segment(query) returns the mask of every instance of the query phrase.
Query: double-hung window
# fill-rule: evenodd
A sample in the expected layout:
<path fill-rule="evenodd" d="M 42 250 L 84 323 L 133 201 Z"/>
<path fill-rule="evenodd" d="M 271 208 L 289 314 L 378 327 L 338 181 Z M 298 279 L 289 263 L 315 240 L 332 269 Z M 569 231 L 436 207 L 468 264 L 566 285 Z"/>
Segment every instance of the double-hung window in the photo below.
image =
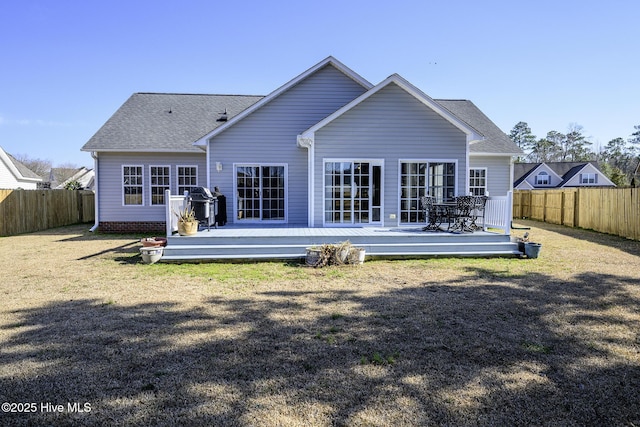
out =
<path fill-rule="evenodd" d="M 469 190 L 471 195 L 478 196 L 483 196 L 486 194 L 487 186 L 487 168 L 473 168 L 469 170 L 469 176 L 470 180 L 469 185 Z"/>
<path fill-rule="evenodd" d="M 580 178 L 581 184 L 596 184 L 597 182 L 597 178 L 595 173 L 584 173 L 580 175 Z"/>
<path fill-rule="evenodd" d="M 143 167 L 136 165 L 123 165 L 122 169 L 123 195 L 123 205 L 143 205 Z"/>
<path fill-rule="evenodd" d="M 177 166 L 177 187 L 179 195 L 183 195 L 185 191 L 189 192 L 192 187 L 197 187 L 197 166 Z"/>
<path fill-rule="evenodd" d="M 165 203 L 164 198 L 165 191 L 170 189 L 170 166 L 150 166 L 150 185 L 151 205 L 162 205 Z"/>
<path fill-rule="evenodd" d="M 549 175 L 546 171 L 541 171 L 536 177 L 535 179 L 536 185 L 548 185 L 550 184 Z"/>

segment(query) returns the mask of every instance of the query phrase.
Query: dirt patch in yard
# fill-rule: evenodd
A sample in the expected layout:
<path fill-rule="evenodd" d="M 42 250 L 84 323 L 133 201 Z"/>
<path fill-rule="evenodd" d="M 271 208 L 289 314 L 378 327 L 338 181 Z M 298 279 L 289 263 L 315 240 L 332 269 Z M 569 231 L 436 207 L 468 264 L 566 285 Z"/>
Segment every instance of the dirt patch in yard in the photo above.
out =
<path fill-rule="evenodd" d="M 144 424 L 288 426 L 327 425 L 640 425 L 640 243 L 586 231 L 530 222 L 518 223 L 532 228 L 530 237 L 544 245 L 537 260 L 450 258 L 398 261 L 368 261 L 364 265 L 314 269 L 288 263 L 173 265 L 143 265 L 138 254 L 139 236 L 113 236 L 87 233 L 86 227 L 71 227 L 0 239 L 0 402 L 16 403 L 0 416 L 0 425 L 53 425 Z"/>

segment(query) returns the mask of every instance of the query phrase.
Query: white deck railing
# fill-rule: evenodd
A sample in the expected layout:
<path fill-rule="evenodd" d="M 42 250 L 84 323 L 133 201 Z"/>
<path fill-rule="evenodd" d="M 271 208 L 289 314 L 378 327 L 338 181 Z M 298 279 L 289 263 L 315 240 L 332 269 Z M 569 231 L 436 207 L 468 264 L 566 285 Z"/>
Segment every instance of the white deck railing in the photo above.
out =
<path fill-rule="evenodd" d="M 509 191 L 507 196 L 493 197 L 489 197 L 485 206 L 484 219 L 484 226 L 503 230 L 506 235 L 510 235 L 512 215 L 513 192 Z M 187 207 L 187 195 L 171 195 L 169 190 L 165 190 L 166 210 L 166 230 L 167 236 L 171 236 L 177 229 L 177 217 L 175 213 Z"/>
<path fill-rule="evenodd" d="M 484 221 L 485 227 L 489 227 L 503 230 L 506 235 L 510 235 L 512 215 L 513 192 L 509 191 L 506 196 L 494 197 L 489 197 L 486 203 Z"/>
<path fill-rule="evenodd" d="M 166 212 L 166 234 L 168 238 L 178 229 L 177 222 L 177 217 L 176 213 L 186 208 L 187 199 L 186 195 L 171 195 L 169 190 L 165 190 Z"/>

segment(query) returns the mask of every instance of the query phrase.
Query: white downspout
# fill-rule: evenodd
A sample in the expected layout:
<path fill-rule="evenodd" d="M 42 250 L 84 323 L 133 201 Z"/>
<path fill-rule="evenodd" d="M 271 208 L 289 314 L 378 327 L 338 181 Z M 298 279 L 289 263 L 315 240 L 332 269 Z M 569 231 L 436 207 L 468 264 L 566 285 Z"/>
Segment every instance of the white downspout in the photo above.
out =
<path fill-rule="evenodd" d="M 98 161 L 97 152 L 91 152 L 90 154 L 94 161 L 94 171 L 95 177 L 94 181 L 95 185 L 94 204 L 95 204 L 94 209 L 94 225 L 90 228 L 89 232 L 94 232 L 99 226 L 99 199 L 98 195 L 99 187 Z"/>

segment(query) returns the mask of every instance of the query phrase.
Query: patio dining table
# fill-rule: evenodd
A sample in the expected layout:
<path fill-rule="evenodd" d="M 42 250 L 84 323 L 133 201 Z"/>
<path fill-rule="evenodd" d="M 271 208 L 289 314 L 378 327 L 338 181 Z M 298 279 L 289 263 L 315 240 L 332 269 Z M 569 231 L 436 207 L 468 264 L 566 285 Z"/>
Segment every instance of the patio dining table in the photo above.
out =
<path fill-rule="evenodd" d="M 449 231 L 451 224 L 451 219 L 455 216 L 456 204 L 455 202 L 449 202 L 445 203 L 433 203 L 427 211 L 427 224 L 423 229 L 423 231 Z M 447 224 L 447 228 L 445 229 L 441 226 L 445 223 Z"/>
<path fill-rule="evenodd" d="M 475 232 L 478 228 L 475 224 L 474 210 L 475 206 L 475 198 L 472 196 L 460 196 L 455 198 L 453 202 L 445 202 L 437 203 L 432 200 L 427 200 L 427 206 L 424 206 L 428 224 L 422 229 L 426 231 L 470 232 Z M 446 230 L 442 227 L 445 223 L 447 224 Z"/>

